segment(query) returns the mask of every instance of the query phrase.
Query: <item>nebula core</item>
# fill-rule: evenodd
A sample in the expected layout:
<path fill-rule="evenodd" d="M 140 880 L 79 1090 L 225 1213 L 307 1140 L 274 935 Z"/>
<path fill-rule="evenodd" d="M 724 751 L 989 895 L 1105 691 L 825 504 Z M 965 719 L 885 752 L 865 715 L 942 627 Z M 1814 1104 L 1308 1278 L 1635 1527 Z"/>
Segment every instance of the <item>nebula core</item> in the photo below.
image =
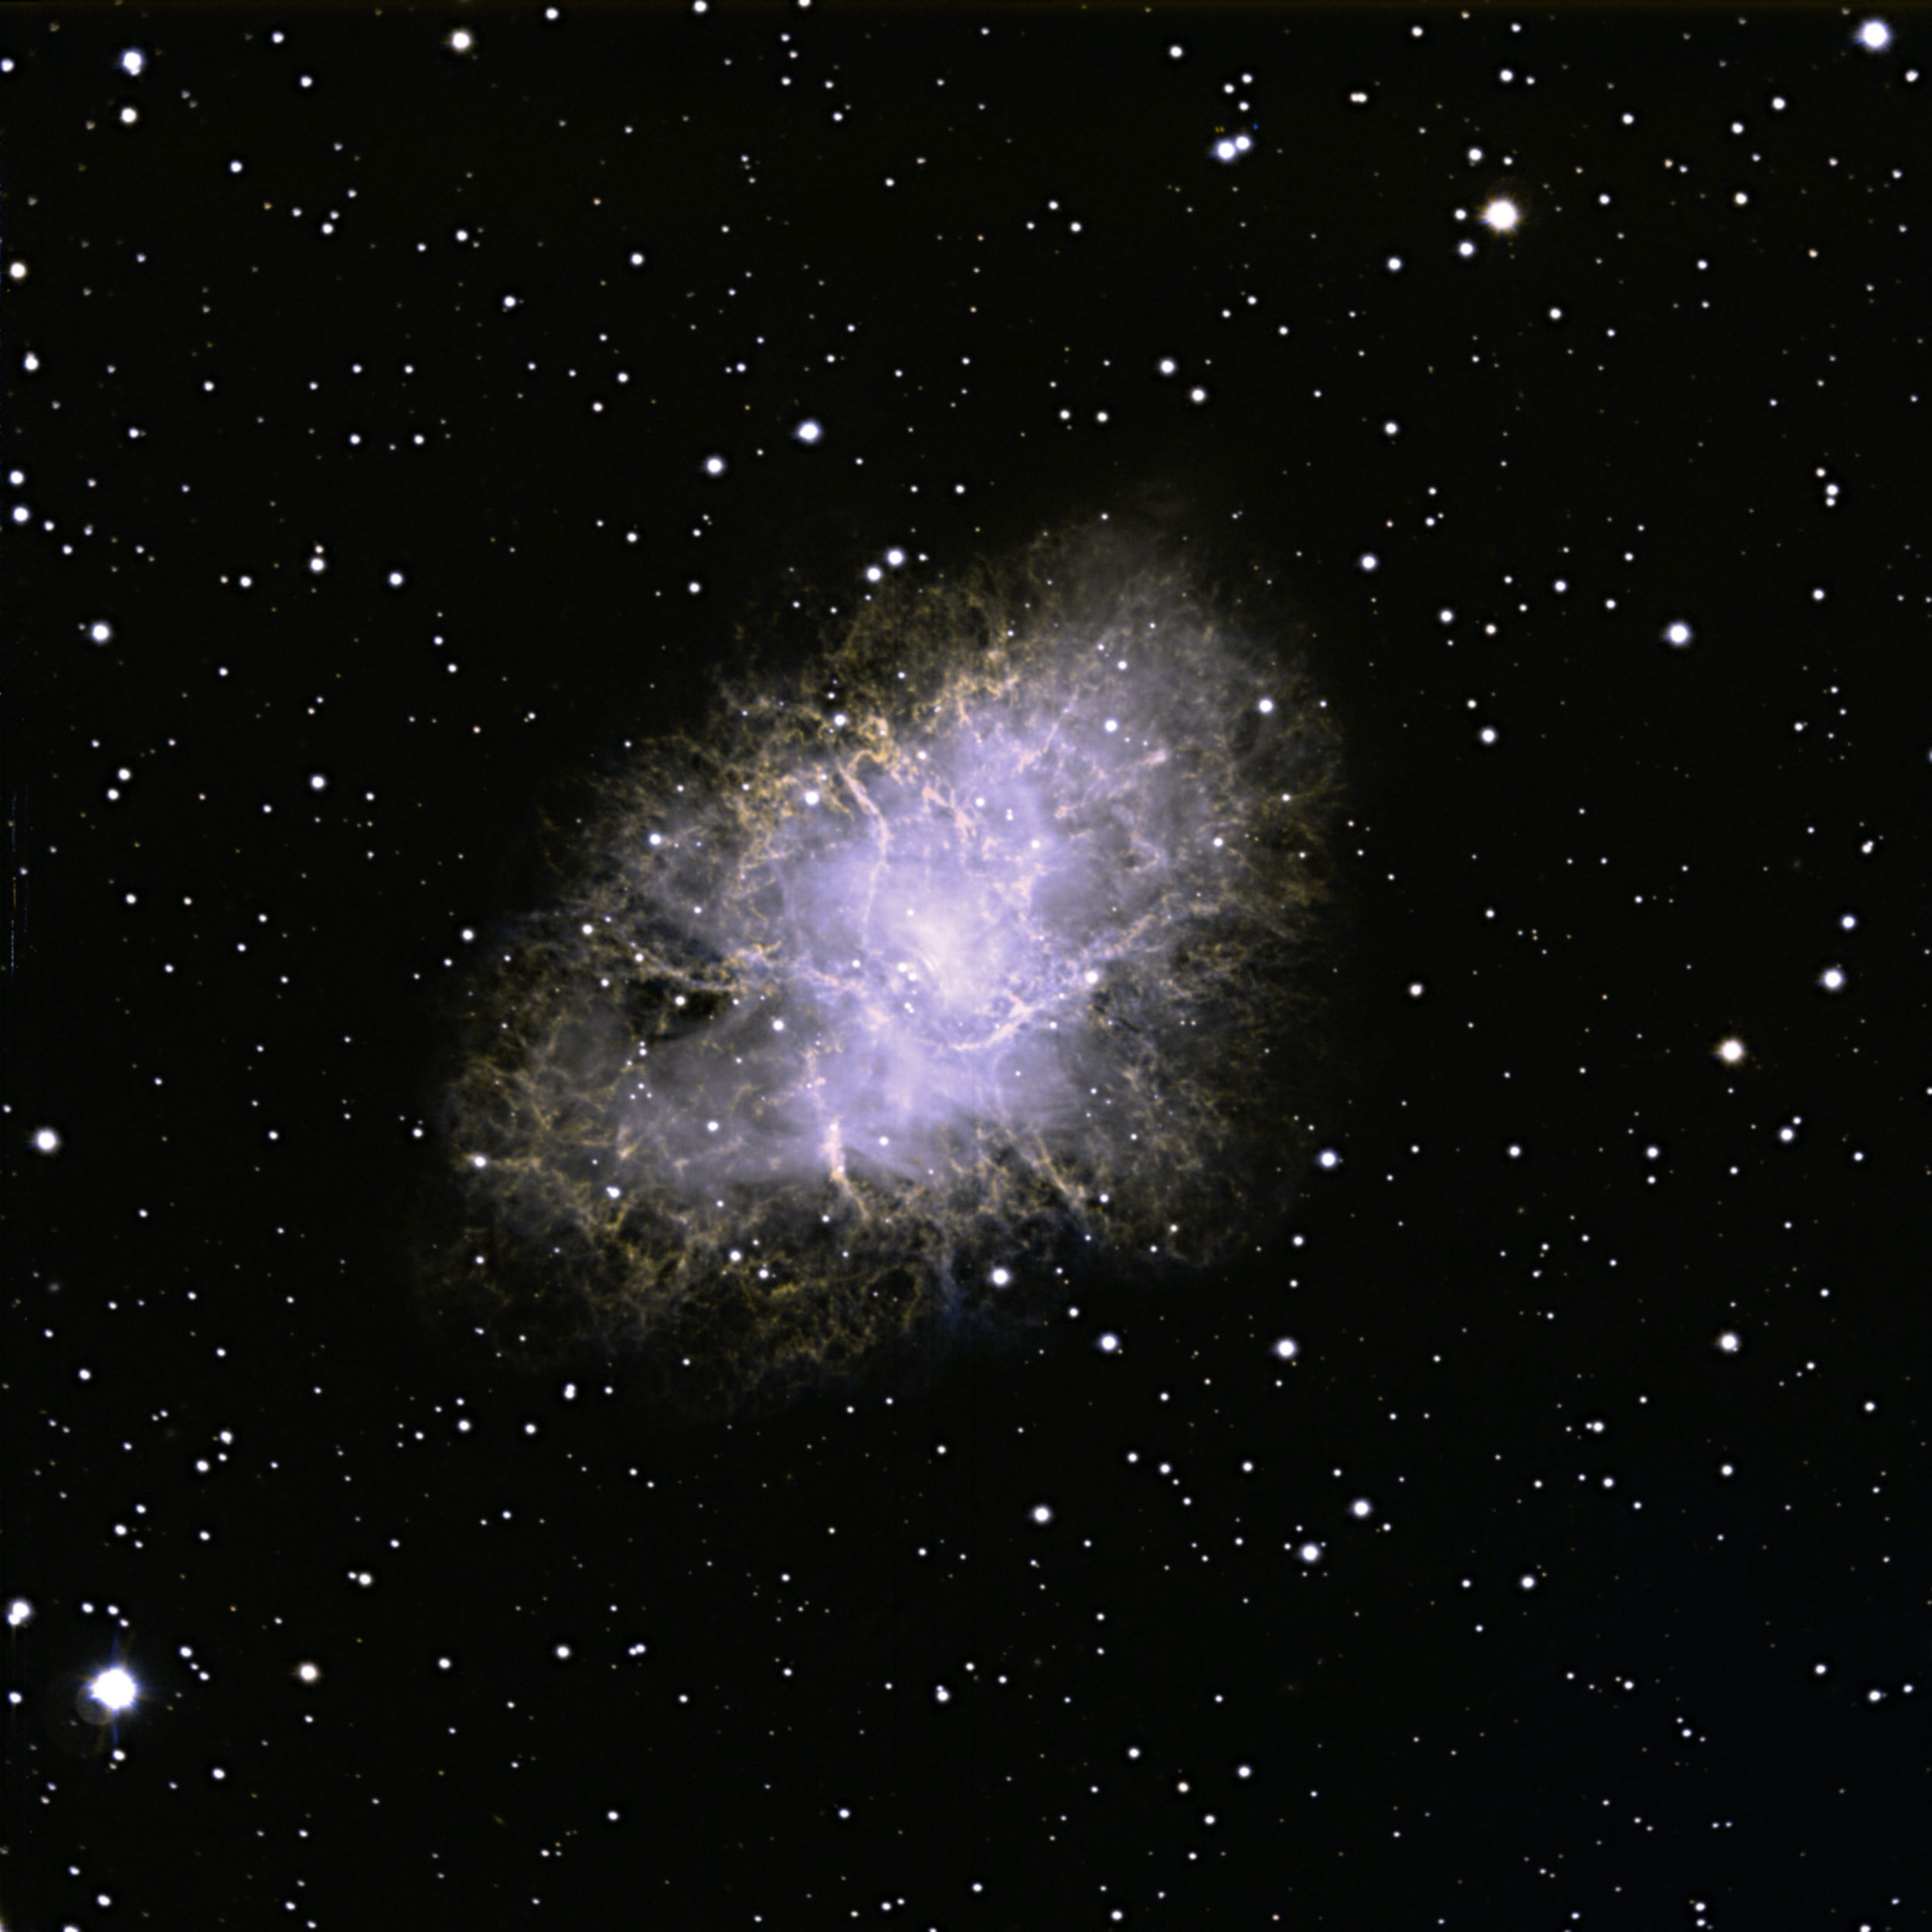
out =
<path fill-rule="evenodd" d="M 1135 543 L 1101 526 L 945 577 L 886 583 L 804 670 L 720 697 L 704 730 L 648 747 L 570 843 L 557 904 L 503 932 L 469 986 L 444 1124 L 457 1223 L 434 1267 L 438 1298 L 515 1351 L 544 1352 L 583 1340 L 647 1355 L 693 1404 L 730 1410 L 873 1372 L 902 1375 L 954 1335 L 1022 1333 L 1092 1257 L 1180 1265 L 1213 1260 L 1279 1208 L 1306 1141 L 1304 1078 L 1318 1049 L 1323 836 L 1337 794 L 1337 734 L 1283 641 L 1249 634 L 1240 594 L 1202 589 L 1175 547 Z"/>

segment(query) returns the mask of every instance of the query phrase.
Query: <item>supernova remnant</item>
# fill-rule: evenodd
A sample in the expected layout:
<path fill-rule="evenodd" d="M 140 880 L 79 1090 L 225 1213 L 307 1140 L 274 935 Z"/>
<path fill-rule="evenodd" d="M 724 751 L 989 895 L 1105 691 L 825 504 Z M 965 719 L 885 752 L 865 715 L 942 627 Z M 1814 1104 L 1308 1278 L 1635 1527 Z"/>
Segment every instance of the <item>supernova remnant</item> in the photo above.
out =
<path fill-rule="evenodd" d="M 1177 546 L 1140 544 L 1100 526 L 947 578 L 887 584 L 805 668 L 721 699 L 702 731 L 657 741 L 611 787 L 599 819 L 574 838 L 556 904 L 503 930 L 470 984 L 444 1124 L 454 1216 L 431 1270 L 440 1301 L 478 1315 L 506 1347 L 539 1352 L 582 1338 L 647 1353 L 704 1405 L 731 1406 L 919 1360 L 951 1335 L 1023 1329 L 1080 1256 L 1208 1262 L 1278 1205 L 1306 1135 L 1304 1082 L 1320 1046 L 1317 970 L 1325 836 L 1338 794 L 1338 735 L 1287 641 L 1254 634 L 1264 601 L 1198 581 Z"/>

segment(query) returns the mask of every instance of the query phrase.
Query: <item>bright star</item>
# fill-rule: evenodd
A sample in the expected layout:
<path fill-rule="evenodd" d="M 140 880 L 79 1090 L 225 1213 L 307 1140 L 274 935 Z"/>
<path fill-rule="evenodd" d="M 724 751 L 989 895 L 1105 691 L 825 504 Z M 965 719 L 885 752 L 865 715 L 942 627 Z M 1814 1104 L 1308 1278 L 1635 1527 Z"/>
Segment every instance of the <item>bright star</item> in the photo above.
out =
<path fill-rule="evenodd" d="M 108 1713 L 117 1714 L 131 1707 L 138 1698 L 139 1688 L 129 1672 L 124 1668 L 117 1665 L 97 1675 L 88 1687 L 90 1697 Z"/>

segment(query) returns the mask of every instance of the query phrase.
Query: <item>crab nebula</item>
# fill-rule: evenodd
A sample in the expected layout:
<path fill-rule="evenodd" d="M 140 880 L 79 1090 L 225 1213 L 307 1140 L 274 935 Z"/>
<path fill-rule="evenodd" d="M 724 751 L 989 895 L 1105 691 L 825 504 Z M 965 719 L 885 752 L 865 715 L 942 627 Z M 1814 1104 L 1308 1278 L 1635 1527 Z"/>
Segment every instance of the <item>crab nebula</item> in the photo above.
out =
<path fill-rule="evenodd" d="M 515 1351 L 547 1352 L 585 1341 L 650 1358 L 671 1390 L 699 1408 L 730 1410 L 925 1366 L 959 1336 L 1012 1337 L 1039 1322 L 1075 1268 L 1132 1262 L 1177 1291 L 1281 1207 L 1308 1132 L 1306 1083 L 1321 1047 L 1325 833 L 1338 794 L 1338 735 L 1287 639 L 1256 634 L 1267 599 L 1200 583 L 1178 546 L 1138 543 L 1101 526 L 947 576 L 895 582 L 866 600 L 806 667 L 719 694 L 704 728 L 646 746 L 571 838 L 555 903 L 506 926 L 468 987 L 444 1117 L 451 1218 L 432 1269 L 437 1298 Z"/>

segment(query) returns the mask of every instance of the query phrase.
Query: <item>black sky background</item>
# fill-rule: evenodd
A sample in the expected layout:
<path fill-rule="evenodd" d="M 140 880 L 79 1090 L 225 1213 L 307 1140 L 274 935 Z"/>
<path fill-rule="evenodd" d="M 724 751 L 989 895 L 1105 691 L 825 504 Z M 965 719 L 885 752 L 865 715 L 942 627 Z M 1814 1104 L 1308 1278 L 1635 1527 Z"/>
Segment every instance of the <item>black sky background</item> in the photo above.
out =
<path fill-rule="evenodd" d="M 0 22 L 5 772 L 12 872 L 6 1019 L 4 1577 L 11 1601 L 1 1909 L 9 1927 L 235 1925 L 1906 1927 L 1927 1922 L 1926 691 L 1923 20 L 1872 51 L 1842 12 L 744 8 L 9 9 Z M 554 835 L 631 743 L 700 716 L 717 666 L 794 648 L 792 597 L 857 597 L 892 545 L 934 572 L 1100 514 L 1151 519 L 1275 577 L 1345 735 L 1324 1171 L 1242 1268 L 1155 1285 L 1097 1272 L 1034 1348 L 734 1426 L 674 1427 L 624 1360 L 519 1372 L 423 1321 L 410 1268 L 465 941 L 541 902 Z M 147 1693 L 110 1736 L 76 1716 L 76 1689 L 118 1657 Z M 1523 215 L 1507 237 L 1476 219 L 1500 195 Z"/>

